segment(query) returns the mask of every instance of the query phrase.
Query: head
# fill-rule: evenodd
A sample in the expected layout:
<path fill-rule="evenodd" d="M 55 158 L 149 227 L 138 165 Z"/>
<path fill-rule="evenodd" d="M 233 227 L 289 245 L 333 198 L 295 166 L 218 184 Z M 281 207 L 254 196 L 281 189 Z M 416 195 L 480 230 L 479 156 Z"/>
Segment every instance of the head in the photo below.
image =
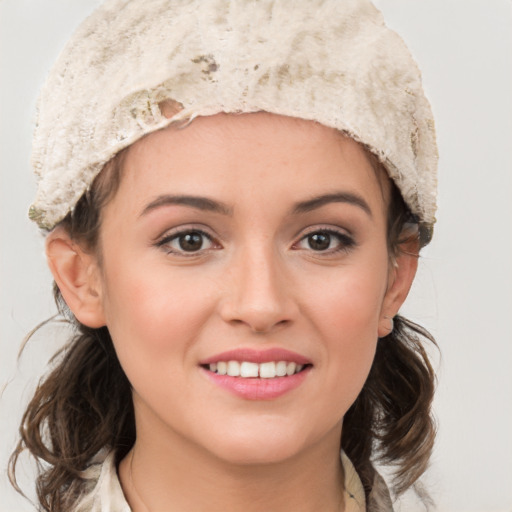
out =
<path fill-rule="evenodd" d="M 47 419 L 66 438 L 50 449 L 36 435 L 23 438 L 33 453 L 54 465 L 40 480 L 42 496 L 56 496 L 101 447 L 111 447 L 121 459 L 137 439 L 148 439 L 147 431 L 173 436 L 202 455 L 237 464 L 282 462 L 321 442 L 335 448 L 341 444 L 356 465 L 368 492 L 374 481 L 373 459 L 379 458 L 397 465 L 397 491 L 408 488 L 426 468 L 434 433 L 429 413 L 434 376 L 418 337 L 426 333 L 397 316 L 414 278 L 420 246 L 429 242 L 434 220 L 436 149 L 430 109 L 422 91 L 419 73 L 402 41 L 383 24 L 380 14 L 368 1 L 320 2 L 323 16 L 316 16 L 319 5 L 289 10 L 290 3 L 213 0 L 181 3 L 108 0 L 79 30 L 50 77 L 41 98 L 33 161 L 41 180 L 30 216 L 48 231 L 47 252 L 60 306 L 77 324 L 80 333 L 65 353 L 63 362 L 39 390 L 25 418 L 32 434 Z M 264 399 L 252 396 L 250 388 L 231 385 L 215 373 L 224 359 L 264 350 L 297 363 L 288 370 L 297 390 L 269 386 Z M 93 434 L 66 433 L 64 426 L 74 424 Z M 61 399 L 48 402 L 48 393 Z"/>

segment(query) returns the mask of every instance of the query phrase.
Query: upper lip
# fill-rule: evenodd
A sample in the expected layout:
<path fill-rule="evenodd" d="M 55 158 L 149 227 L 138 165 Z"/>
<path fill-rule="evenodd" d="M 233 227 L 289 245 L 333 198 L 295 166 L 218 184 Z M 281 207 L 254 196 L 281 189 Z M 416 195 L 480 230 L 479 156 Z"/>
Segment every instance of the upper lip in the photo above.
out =
<path fill-rule="evenodd" d="M 199 361 L 201 365 L 206 365 L 219 362 L 220 361 L 237 361 L 242 362 L 244 361 L 256 363 L 262 363 L 276 361 L 282 361 L 293 362 L 297 364 L 311 364 L 311 361 L 305 357 L 295 352 L 280 348 L 272 348 L 261 350 L 246 348 L 240 348 L 223 352 Z"/>

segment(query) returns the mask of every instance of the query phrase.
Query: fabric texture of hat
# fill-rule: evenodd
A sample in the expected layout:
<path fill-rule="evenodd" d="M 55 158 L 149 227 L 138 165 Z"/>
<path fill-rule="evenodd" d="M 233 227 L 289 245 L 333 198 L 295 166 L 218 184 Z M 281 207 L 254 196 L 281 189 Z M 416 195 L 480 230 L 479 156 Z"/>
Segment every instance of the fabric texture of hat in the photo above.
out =
<path fill-rule="evenodd" d="M 263 111 L 317 121 L 346 133 L 369 148 L 382 162 L 410 208 L 423 225 L 432 226 L 435 220 L 437 152 L 432 112 L 423 92 L 420 72 L 401 38 L 385 26 L 381 13 L 367 0 L 108 0 L 80 25 L 47 78 L 38 103 L 38 116 L 33 145 L 32 164 L 38 176 L 38 192 L 29 214 L 43 229 L 51 229 L 70 212 L 104 166 L 116 153 L 145 135 L 175 122 L 223 112 L 232 113 Z M 163 100 L 171 101 L 180 108 L 167 118 L 161 108 Z"/>

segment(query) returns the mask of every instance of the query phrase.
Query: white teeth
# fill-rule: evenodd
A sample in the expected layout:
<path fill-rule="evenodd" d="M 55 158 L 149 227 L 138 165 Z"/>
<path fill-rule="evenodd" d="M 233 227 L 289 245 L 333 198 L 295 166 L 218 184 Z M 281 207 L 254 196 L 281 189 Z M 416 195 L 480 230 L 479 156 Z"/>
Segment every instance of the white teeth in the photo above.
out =
<path fill-rule="evenodd" d="M 227 363 L 221 361 L 217 363 L 217 373 L 220 375 L 226 375 L 227 371 Z"/>
<path fill-rule="evenodd" d="M 295 373 L 297 365 L 293 362 L 288 362 L 286 368 L 286 374 L 289 376 L 293 375 Z"/>
<path fill-rule="evenodd" d="M 232 377 L 251 378 L 258 378 L 268 379 L 278 377 L 291 376 L 301 371 L 305 365 L 284 361 L 257 363 L 245 361 L 241 362 L 232 360 L 230 361 L 220 361 L 216 363 L 210 363 L 208 367 L 210 371 L 219 375 L 227 375 Z"/>
<path fill-rule="evenodd" d="M 227 364 L 227 375 L 234 377 L 236 377 L 240 376 L 240 363 L 237 361 L 229 361 Z"/>
<path fill-rule="evenodd" d="M 242 362 L 240 366 L 240 376 L 243 377 L 258 377 L 259 371 L 259 366 L 257 363 L 247 362 Z"/>
<path fill-rule="evenodd" d="M 279 361 L 276 365 L 276 374 L 278 377 L 282 377 L 286 375 L 287 373 L 287 362 L 283 361 Z"/>
<path fill-rule="evenodd" d="M 273 362 L 268 362 L 264 363 L 260 363 L 260 370 L 259 374 L 261 378 L 274 378 L 276 375 L 276 364 Z"/>

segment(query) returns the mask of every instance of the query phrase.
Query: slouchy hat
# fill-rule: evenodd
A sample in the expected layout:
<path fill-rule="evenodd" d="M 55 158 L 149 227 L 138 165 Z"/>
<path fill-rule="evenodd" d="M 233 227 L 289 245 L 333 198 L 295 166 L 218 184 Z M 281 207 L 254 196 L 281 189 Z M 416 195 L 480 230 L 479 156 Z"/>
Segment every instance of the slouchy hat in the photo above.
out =
<path fill-rule="evenodd" d="M 339 130 L 364 145 L 379 158 L 413 214 L 429 233 L 435 220 L 437 152 L 432 111 L 423 91 L 420 72 L 402 39 L 385 25 L 381 13 L 367 0 L 108 0 L 82 23 L 57 60 L 41 92 L 33 144 L 32 164 L 38 177 L 38 191 L 29 214 L 43 229 L 51 229 L 71 211 L 106 163 L 117 153 L 143 136 L 172 123 L 220 113 L 247 113 L 261 111 L 311 120 Z M 164 116 L 162 105 L 169 101 L 180 107 Z"/>

